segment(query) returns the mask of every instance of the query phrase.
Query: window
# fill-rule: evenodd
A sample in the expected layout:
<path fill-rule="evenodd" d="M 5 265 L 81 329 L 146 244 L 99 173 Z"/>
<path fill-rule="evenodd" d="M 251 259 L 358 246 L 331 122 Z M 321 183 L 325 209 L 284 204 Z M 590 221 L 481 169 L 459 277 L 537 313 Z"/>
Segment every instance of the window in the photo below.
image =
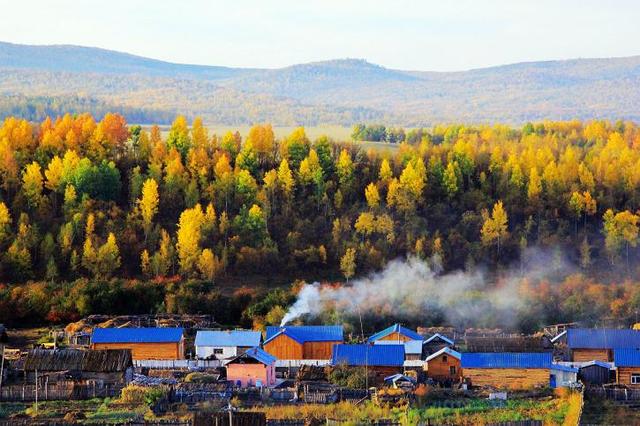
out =
<path fill-rule="evenodd" d="M 456 374 L 456 366 L 450 366 L 449 371 L 450 371 L 450 375 L 452 375 L 452 376 Z"/>
<path fill-rule="evenodd" d="M 443 355 L 442 358 L 442 362 L 447 362 L 448 360 L 448 359 L 447 355 Z"/>
<path fill-rule="evenodd" d="M 631 383 L 634 384 L 640 384 L 640 373 L 632 373 L 631 376 Z"/>
<path fill-rule="evenodd" d="M 219 354 L 223 354 L 223 349 L 221 348 L 214 348 L 213 353 L 217 355 Z"/>

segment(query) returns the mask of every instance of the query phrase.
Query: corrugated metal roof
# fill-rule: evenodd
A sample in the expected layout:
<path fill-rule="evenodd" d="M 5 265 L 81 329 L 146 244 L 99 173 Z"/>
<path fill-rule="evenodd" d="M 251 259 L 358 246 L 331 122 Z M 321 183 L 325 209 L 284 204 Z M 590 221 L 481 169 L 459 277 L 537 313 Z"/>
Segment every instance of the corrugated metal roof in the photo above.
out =
<path fill-rule="evenodd" d="M 404 344 L 405 350 L 405 354 L 422 355 L 422 349 L 423 342 L 418 340 L 413 340 L 407 341 L 403 343 L 402 342 L 398 343 L 397 341 L 383 340 L 378 340 L 373 343 L 379 345 L 387 345 L 392 344 L 396 345 L 400 344 Z"/>
<path fill-rule="evenodd" d="M 200 330 L 196 332 L 195 346 L 233 347 L 256 347 L 260 345 L 261 339 L 261 334 L 259 331 L 241 330 L 220 331 L 206 330 Z"/>
<path fill-rule="evenodd" d="M 462 353 L 461 364 L 461 368 L 550 368 L 552 363 L 552 353 Z"/>
<path fill-rule="evenodd" d="M 614 365 L 617 367 L 640 367 L 640 350 L 636 349 L 614 349 Z"/>
<path fill-rule="evenodd" d="M 183 335 L 183 328 L 94 328 L 92 336 L 92 343 L 164 343 L 179 342 Z"/>
<path fill-rule="evenodd" d="M 345 364 L 351 366 L 403 366 L 404 360 L 404 345 L 381 345 L 359 344 L 338 344 L 333 347 L 332 360 L 333 365 Z"/>
<path fill-rule="evenodd" d="M 636 348 L 640 348 L 640 331 L 629 329 L 568 329 L 567 334 L 567 344 L 569 348 L 574 349 L 580 348 L 583 349 L 613 349 Z"/>
<path fill-rule="evenodd" d="M 373 342 L 389 335 L 396 332 L 409 338 L 413 340 L 424 340 L 422 336 L 416 332 L 412 330 L 402 326 L 399 324 L 395 324 L 369 337 L 368 341 Z"/>
<path fill-rule="evenodd" d="M 250 357 L 266 365 L 270 365 L 275 363 L 276 359 L 275 357 L 261 349 L 257 347 L 255 347 L 248 350 L 243 354 L 238 357 L 246 356 L 244 357 Z"/>
<path fill-rule="evenodd" d="M 266 343 L 278 335 L 284 334 L 300 343 L 318 341 L 343 341 L 343 327 L 340 325 L 335 325 L 331 326 L 286 326 L 282 327 L 272 326 L 268 326 L 266 330 Z"/>
<path fill-rule="evenodd" d="M 425 361 L 429 361 L 439 356 L 444 353 L 455 358 L 459 360 L 461 359 L 461 353 L 458 352 L 448 347 L 445 347 L 434 353 L 425 359 Z"/>

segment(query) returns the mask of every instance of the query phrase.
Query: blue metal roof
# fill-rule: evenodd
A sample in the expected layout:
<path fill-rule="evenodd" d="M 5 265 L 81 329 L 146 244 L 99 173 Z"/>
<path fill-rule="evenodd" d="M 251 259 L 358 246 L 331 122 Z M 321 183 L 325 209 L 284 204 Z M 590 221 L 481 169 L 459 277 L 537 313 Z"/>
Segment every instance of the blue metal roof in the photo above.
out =
<path fill-rule="evenodd" d="M 169 343 L 178 342 L 182 339 L 183 333 L 183 328 L 94 328 L 91 340 L 94 343 Z"/>
<path fill-rule="evenodd" d="M 412 340 L 418 340 L 422 341 L 424 340 L 423 336 L 412 330 L 402 326 L 397 323 L 369 337 L 368 342 L 373 342 L 389 335 L 396 332 L 409 338 Z"/>
<path fill-rule="evenodd" d="M 261 334 L 259 331 L 239 330 L 222 331 L 200 330 L 196 332 L 195 346 L 231 347 L 256 347 L 260 345 L 261 339 Z"/>
<path fill-rule="evenodd" d="M 617 367 L 640 367 L 640 350 L 636 349 L 614 349 L 614 365 Z"/>
<path fill-rule="evenodd" d="M 423 342 L 418 340 L 411 340 L 404 342 L 400 342 L 393 340 L 378 340 L 372 343 L 379 345 L 390 345 L 388 344 L 394 345 L 403 344 L 405 348 L 405 354 L 421 355 L 423 350 Z"/>
<path fill-rule="evenodd" d="M 574 349 L 578 348 L 585 349 L 612 349 L 635 348 L 640 348 L 640 331 L 629 329 L 568 329 L 567 334 L 567 344 L 569 348 Z"/>
<path fill-rule="evenodd" d="M 269 326 L 266 329 L 266 339 L 264 343 L 266 343 L 278 335 L 283 334 L 291 338 L 300 343 L 319 341 L 343 341 L 343 327 L 340 325 L 335 325 L 331 326 L 283 326 L 285 327 Z"/>
<path fill-rule="evenodd" d="M 233 363 L 235 360 L 248 357 L 254 359 L 263 364 L 268 365 L 275 363 L 276 359 L 275 357 L 261 349 L 257 347 L 255 347 L 248 350 L 244 353 L 235 357 L 235 358 L 231 359 L 228 363 Z"/>
<path fill-rule="evenodd" d="M 551 368 L 552 360 L 552 353 L 462 353 L 461 364 L 461 368 Z"/>
<path fill-rule="evenodd" d="M 381 345 L 359 344 L 338 344 L 333 347 L 332 360 L 332 365 L 345 364 L 349 366 L 396 366 L 401 367 L 404 363 L 404 345 Z"/>

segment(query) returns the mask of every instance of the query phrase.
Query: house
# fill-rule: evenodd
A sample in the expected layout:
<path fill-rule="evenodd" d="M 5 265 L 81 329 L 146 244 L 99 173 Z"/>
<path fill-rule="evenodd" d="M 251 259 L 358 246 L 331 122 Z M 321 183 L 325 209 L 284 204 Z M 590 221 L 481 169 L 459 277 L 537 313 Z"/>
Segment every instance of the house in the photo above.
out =
<path fill-rule="evenodd" d="M 404 345 L 400 344 L 393 345 L 387 344 L 339 344 L 334 346 L 331 361 L 332 366 L 344 365 L 351 367 L 366 367 L 370 375 L 374 377 L 374 381 L 381 382 L 387 377 L 402 371 L 404 360 Z"/>
<path fill-rule="evenodd" d="M 224 359 L 234 357 L 241 354 L 254 347 L 261 346 L 262 336 L 259 331 L 241 330 L 220 331 L 206 330 L 200 330 L 196 332 L 195 345 L 196 356 L 201 359 L 211 359 L 209 358 Z"/>
<path fill-rule="evenodd" d="M 579 371 L 578 377 L 584 384 L 599 385 L 613 382 L 611 371 L 612 365 L 613 364 L 595 360 L 577 364 Z"/>
<path fill-rule="evenodd" d="M 461 354 L 458 352 L 448 347 L 445 347 L 425 358 L 424 370 L 428 377 L 438 382 L 450 384 L 459 381 L 461 374 Z"/>
<path fill-rule="evenodd" d="M 404 345 L 405 351 L 405 360 L 423 360 L 423 342 L 419 340 L 411 340 L 403 342 L 400 342 L 388 340 L 378 340 L 373 344 L 392 344 L 396 345 L 400 343 Z"/>
<path fill-rule="evenodd" d="M 263 345 L 264 350 L 279 359 L 286 360 L 291 360 L 312 359 L 316 360 L 331 359 L 333 346 L 343 342 L 343 327 L 337 326 L 293 326 L 275 327 L 271 326 L 266 328 L 266 338 Z"/>
<path fill-rule="evenodd" d="M 240 387 L 254 387 L 273 386 L 276 381 L 275 366 L 276 358 L 258 347 L 254 347 L 234 357 L 226 364 L 227 376 L 227 380 Z"/>
<path fill-rule="evenodd" d="M 578 382 L 578 377 L 579 369 L 574 367 L 565 365 L 557 364 L 552 364 L 550 371 L 549 386 L 552 388 L 570 387 Z"/>
<path fill-rule="evenodd" d="M 629 329 L 589 329 L 569 328 L 566 335 L 567 345 L 570 351 L 570 359 L 574 362 L 581 362 L 597 360 L 605 362 L 609 362 L 613 361 L 613 351 L 617 349 L 640 349 L 640 331 Z"/>
<path fill-rule="evenodd" d="M 127 349 L 131 350 L 133 360 L 147 360 L 151 359 L 160 360 L 167 360 L 184 359 L 184 334 L 182 328 L 96 328 L 93 332 L 91 342 L 91 349 Z"/>
<path fill-rule="evenodd" d="M 118 350 L 94 350 L 60 349 L 53 350 L 39 349 L 32 349 L 26 356 L 24 364 L 24 375 L 28 382 L 33 383 L 37 372 L 39 377 L 45 377 L 48 383 L 70 381 L 92 381 L 97 382 L 101 385 L 125 385 L 133 379 L 133 367 L 131 351 L 122 349 Z"/>
<path fill-rule="evenodd" d="M 464 378 L 470 381 L 473 386 L 489 386 L 497 388 L 520 389 L 549 386 L 550 382 L 550 372 L 552 365 L 552 353 L 462 353 L 461 362 L 462 374 Z"/>
<path fill-rule="evenodd" d="M 430 355 L 440 350 L 445 347 L 454 347 L 454 341 L 448 337 L 444 335 L 439 333 L 435 333 L 423 342 L 423 353 L 426 355 Z"/>
<path fill-rule="evenodd" d="M 614 352 L 614 364 L 616 368 L 616 382 L 619 384 L 625 385 L 631 388 L 635 388 L 640 389 L 640 350 L 636 349 L 616 349 Z"/>
<path fill-rule="evenodd" d="M 383 341 L 404 342 L 412 340 L 417 340 L 422 342 L 424 340 L 423 336 L 412 330 L 402 326 L 399 324 L 395 324 L 369 337 L 367 341 L 370 343 L 378 343 L 379 341 Z"/>

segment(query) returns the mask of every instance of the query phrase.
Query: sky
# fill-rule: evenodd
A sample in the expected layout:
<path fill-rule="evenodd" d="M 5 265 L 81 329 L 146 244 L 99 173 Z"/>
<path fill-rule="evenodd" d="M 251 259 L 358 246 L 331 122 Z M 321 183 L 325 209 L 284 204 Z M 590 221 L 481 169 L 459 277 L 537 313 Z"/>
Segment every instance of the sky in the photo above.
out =
<path fill-rule="evenodd" d="M 390 68 L 432 71 L 454 71 L 527 61 L 593 57 L 632 56 L 640 54 L 640 0 L 443 0 L 180 0 L 0 0 L 0 41 L 29 44 L 71 44 L 106 48 L 173 62 L 231 66 L 275 68 L 299 63 L 340 58 L 361 58 Z"/>

